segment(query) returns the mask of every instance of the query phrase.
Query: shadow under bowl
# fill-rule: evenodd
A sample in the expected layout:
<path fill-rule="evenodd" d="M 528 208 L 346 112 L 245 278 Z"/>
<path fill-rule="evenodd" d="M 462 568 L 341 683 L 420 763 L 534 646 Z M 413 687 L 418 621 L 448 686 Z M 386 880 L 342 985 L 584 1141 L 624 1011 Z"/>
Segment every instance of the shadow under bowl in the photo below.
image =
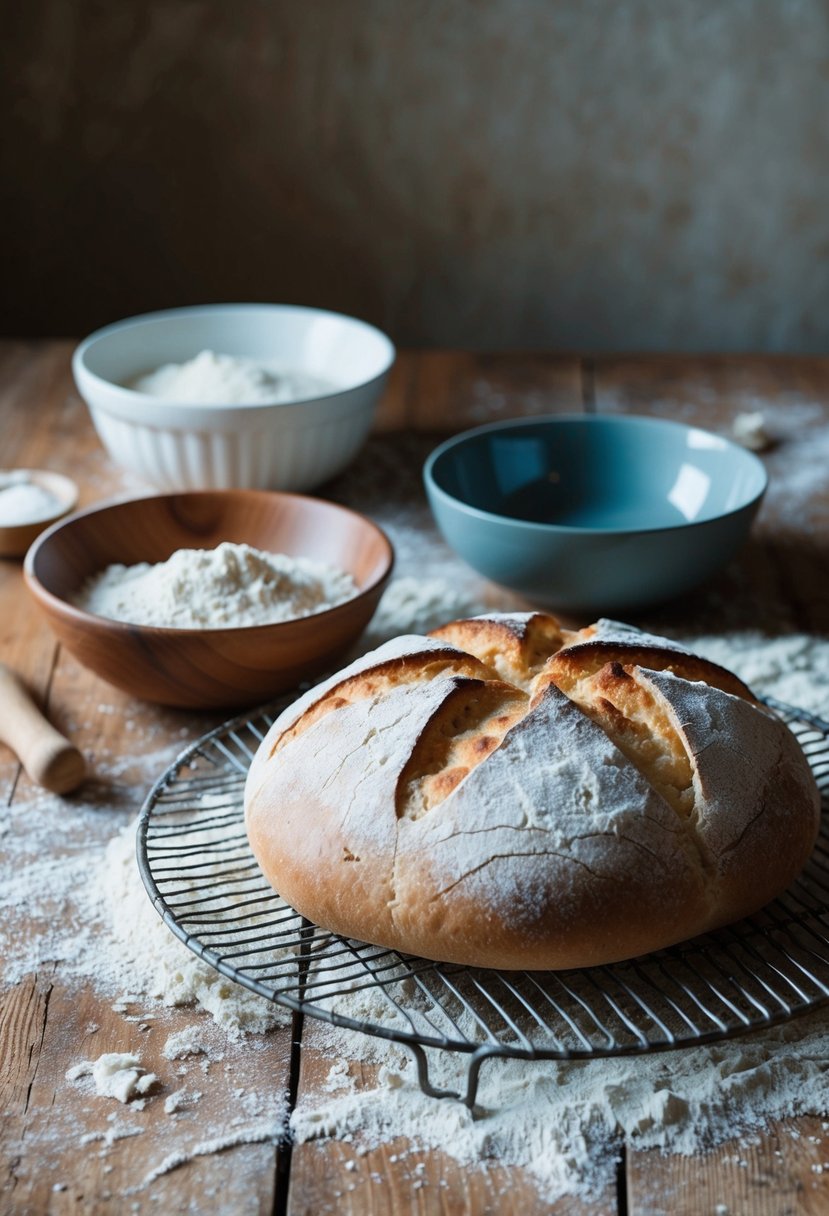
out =
<path fill-rule="evenodd" d="M 262 702 L 317 675 L 336 662 L 359 635 L 372 616 L 393 567 L 393 549 L 387 537 L 373 522 L 346 508 L 314 498 L 275 492 L 241 490 L 182 493 L 139 498 L 89 508 L 48 529 L 29 550 L 24 565 L 25 581 L 59 640 L 79 661 L 112 684 L 140 699 L 195 709 L 245 706 Z M 311 616 L 267 625 L 197 629 L 166 628 L 127 624 L 92 614 L 72 604 L 87 579 L 112 564 L 161 563 L 181 548 L 211 549 L 226 541 L 328 563 L 350 573 L 359 591 L 353 599 Z"/>
<path fill-rule="evenodd" d="M 701 429 L 660 418 L 575 415 L 517 420 L 487 425 L 454 437 L 434 450 L 424 466 L 424 480 L 433 515 L 447 543 L 481 574 L 544 605 L 566 611 L 606 612 L 661 603 L 690 591 L 724 566 L 745 540 L 768 483 L 765 469 L 760 459 L 725 438 Z"/>

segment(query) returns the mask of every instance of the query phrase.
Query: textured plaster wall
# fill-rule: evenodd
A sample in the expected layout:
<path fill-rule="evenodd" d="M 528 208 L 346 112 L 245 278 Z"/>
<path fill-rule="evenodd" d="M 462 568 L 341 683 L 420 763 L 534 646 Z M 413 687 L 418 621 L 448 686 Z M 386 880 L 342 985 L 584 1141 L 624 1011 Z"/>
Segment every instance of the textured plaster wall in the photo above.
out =
<path fill-rule="evenodd" d="M 121 315 L 171 304 L 216 299 L 271 299 L 319 304 L 358 313 L 386 327 L 400 342 L 483 347 L 829 350 L 829 6 L 821 0 L 191 0 L 29 0 L 4 4 L 0 98 L 5 269 L 0 286 L 0 329 L 13 333 L 76 333 Z"/>

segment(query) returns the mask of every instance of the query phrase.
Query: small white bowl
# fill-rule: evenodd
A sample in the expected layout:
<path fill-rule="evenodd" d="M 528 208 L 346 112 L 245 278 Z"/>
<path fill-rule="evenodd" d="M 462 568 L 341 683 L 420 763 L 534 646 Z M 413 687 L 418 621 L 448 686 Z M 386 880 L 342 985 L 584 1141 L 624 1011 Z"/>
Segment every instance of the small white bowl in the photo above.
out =
<path fill-rule="evenodd" d="M 247 488 L 306 490 L 337 474 L 354 458 L 367 436 L 396 351 L 384 333 L 359 320 L 319 309 L 280 305 L 235 304 L 179 308 L 128 319 L 100 329 L 84 340 L 73 354 L 73 373 L 101 440 L 113 461 L 157 487 L 165 490 Z M 189 361 L 205 349 L 315 376 L 337 387 L 323 395 L 283 404 L 180 403 L 127 388 L 135 378 L 166 364 Z"/>
<path fill-rule="evenodd" d="M 32 469 L 16 469 L 11 471 L 25 473 L 30 483 L 48 492 L 55 500 L 55 508 L 50 513 L 28 521 L 23 520 L 15 524 L 0 525 L 0 557 L 22 557 L 40 533 L 74 509 L 78 499 L 78 488 L 75 482 L 66 476 L 46 470 Z"/>

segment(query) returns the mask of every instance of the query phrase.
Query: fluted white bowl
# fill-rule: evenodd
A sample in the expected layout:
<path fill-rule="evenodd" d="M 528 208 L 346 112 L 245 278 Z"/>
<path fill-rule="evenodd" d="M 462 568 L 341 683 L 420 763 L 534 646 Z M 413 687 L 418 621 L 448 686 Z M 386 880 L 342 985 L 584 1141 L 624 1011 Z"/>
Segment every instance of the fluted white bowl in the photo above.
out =
<path fill-rule="evenodd" d="M 395 354 L 394 345 L 381 331 L 355 318 L 318 309 L 287 305 L 239 304 L 180 308 L 129 318 L 96 331 L 79 345 L 73 356 L 73 375 L 102 442 L 113 461 L 162 490 L 262 488 L 292 491 L 310 489 L 341 471 L 356 456 L 368 433 Z M 165 364 L 186 362 L 204 350 L 255 360 L 317 377 L 335 386 L 324 394 L 282 404 L 181 403 L 126 387 L 136 378 Z"/>

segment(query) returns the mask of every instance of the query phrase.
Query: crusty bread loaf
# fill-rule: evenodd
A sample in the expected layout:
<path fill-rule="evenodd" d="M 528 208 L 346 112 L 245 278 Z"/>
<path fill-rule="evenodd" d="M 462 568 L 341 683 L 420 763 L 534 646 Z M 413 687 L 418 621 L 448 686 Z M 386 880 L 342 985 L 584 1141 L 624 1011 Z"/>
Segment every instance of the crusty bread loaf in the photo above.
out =
<path fill-rule="evenodd" d="M 307 693 L 279 717 L 255 756 L 245 788 L 246 822 L 252 848 L 268 880 L 302 915 L 335 932 L 429 958 L 503 968 L 565 968 L 614 961 L 673 943 L 753 912 L 790 884 L 812 851 L 818 828 L 820 795 L 794 735 L 733 674 L 668 642 L 607 620 L 573 633 L 544 613 L 487 616 L 449 624 L 428 637 L 398 637 Z"/>

